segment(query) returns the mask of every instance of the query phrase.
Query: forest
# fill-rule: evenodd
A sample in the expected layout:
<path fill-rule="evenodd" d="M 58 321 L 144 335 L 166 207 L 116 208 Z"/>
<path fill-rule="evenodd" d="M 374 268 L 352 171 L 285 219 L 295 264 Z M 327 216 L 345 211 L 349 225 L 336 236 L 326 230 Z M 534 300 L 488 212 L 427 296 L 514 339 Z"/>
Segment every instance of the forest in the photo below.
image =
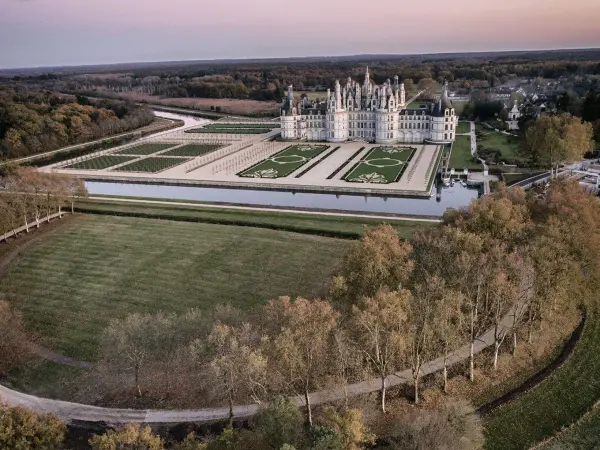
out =
<path fill-rule="evenodd" d="M 53 150 L 69 145 L 81 143 L 129 131 L 150 124 L 154 119 L 154 113 L 147 107 L 114 100 L 103 100 L 91 105 L 85 97 L 66 96 L 45 89 L 41 89 L 19 83 L 8 83 L 0 86 L 0 159 L 8 159 L 22 157 Z"/>

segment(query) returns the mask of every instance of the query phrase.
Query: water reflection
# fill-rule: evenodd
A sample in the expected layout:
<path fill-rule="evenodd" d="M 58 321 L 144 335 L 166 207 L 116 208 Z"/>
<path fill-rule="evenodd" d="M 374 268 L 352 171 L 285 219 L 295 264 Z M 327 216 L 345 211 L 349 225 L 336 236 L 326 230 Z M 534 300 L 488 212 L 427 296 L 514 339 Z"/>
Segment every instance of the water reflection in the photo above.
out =
<path fill-rule="evenodd" d="M 262 190 L 232 189 L 145 184 L 139 183 L 122 183 L 87 181 L 86 185 L 91 195 L 97 194 L 155 198 L 160 199 L 173 199 L 249 205 L 320 209 L 359 212 L 407 214 L 415 215 L 441 216 L 448 207 L 456 208 L 468 205 L 472 200 L 478 197 L 478 190 L 465 188 L 458 183 L 451 187 L 436 187 L 436 195 L 429 198 L 402 198 L 394 197 L 315 193 Z"/>

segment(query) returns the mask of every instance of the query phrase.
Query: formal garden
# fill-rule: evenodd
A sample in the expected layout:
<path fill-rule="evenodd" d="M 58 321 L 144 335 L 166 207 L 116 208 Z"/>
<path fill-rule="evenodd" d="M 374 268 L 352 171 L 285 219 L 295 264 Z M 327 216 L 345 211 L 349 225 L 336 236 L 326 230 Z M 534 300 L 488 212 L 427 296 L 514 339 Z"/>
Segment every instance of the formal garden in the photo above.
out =
<path fill-rule="evenodd" d="M 112 154 L 119 155 L 130 155 L 143 156 L 152 154 L 175 146 L 177 144 L 159 143 L 142 143 L 144 144 L 137 145 L 123 149 Z"/>
<path fill-rule="evenodd" d="M 292 173 L 329 148 L 327 145 L 293 145 L 277 153 L 238 173 L 239 177 L 260 178 L 279 178 L 284 177 Z"/>
<path fill-rule="evenodd" d="M 140 172 L 157 173 L 184 163 L 190 160 L 182 157 L 149 157 L 147 158 L 141 159 L 125 165 L 115 168 L 116 171 L 131 172 Z"/>
<path fill-rule="evenodd" d="M 202 127 L 185 130 L 185 133 L 203 133 L 226 134 L 264 134 L 269 132 L 280 125 L 257 124 L 233 123 L 212 123 Z"/>
<path fill-rule="evenodd" d="M 409 162 L 415 153 L 416 149 L 412 147 L 374 147 L 344 175 L 343 179 L 348 182 L 367 183 L 378 183 L 385 184 L 399 181 Z"/>
<path fill-rule="evenodd" d="M 135 156 L 102 155 L 104 156 L 95 157 L 88 159 L 72 164 L 66 166 L 61 168 L 68 169 L 95 170 L 101 170 L 121 164 L 126 162 L 131 161 L 138 158 Z"/>
<path fill-rule="evenodd" d="M 204 155 L 212 152 L 224 147 L 224 144 L 206 144 L 187 144 L 162 153 L 161 155 L 168 156 L 191 157 L 195 157 Z"/>

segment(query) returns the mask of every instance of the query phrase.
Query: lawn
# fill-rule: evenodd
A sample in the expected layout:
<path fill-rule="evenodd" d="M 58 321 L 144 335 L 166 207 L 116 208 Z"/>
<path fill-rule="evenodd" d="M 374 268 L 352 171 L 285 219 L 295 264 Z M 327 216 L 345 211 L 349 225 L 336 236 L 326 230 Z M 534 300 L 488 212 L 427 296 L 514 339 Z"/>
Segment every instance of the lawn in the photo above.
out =
<path fill-rule="evenodd" d="M 233 128 L 241 129 L 264 128 L 272 128 L 272 124 L 260 123 L 225 123 L 218 122 L 210 124 L 203 127 L 205 129 L 212 129 Z"/>
<path fill-rule="evenodd" d="M 136 159 L 138 157 L 130 156 L 122 156 L 105 155 L 89 159 L 73 164 L 67 166 L 62 168 L 71 169 L 98 170 L 106 169 L 107 168 Z"/>
<path fill-rule="evenodd" d="M 279 178 L 287 176 L 329 148 L 327 145 L 293 145 L 263 160 L 238 174 L 239 177 L 262 178 Z"/>
<path fill-rule="evenodd" d="M 183 312 L 190 308 L 208 309 L 218 304 L 229 304 L 247 311 L 279 295 L 314 297 L 321 294 L 334 268 L 353 241 L 257 228 L 99 215 L 82 215 L 70 226 L 45 238 L 22 252 L 11 265 L 1 284 L 0 292 L 22 311 L 28 329 L 42 336 L 49 347 L 77 359 L 94 360 L 99 336 L 111 318 L 123 317 L 133 312 L 154 313 L 158 311 Z"/>
<path fill-rule="evenodd" d="M 380 183 L 384 184 L 398 181 L 399 180 L 412 157 L 417 149 L 410 147 L 374 147 L 344 175 L 343 179 L 349 182 L 372 183 Z"/>
<path fill-rule="evenodd" d="M 460 121 L 458 124 L 456 131 L 456 133 L 461 134 L 466 133 L 470 133 L 471 129 L 471 127 L 470 122 L 465 122 Z"/>
<path fill-rule="evenodd" d="M 214 151 L 224 147 L 223 145 L 219 144 L 189 144 L 170 150 L 161 154 L 167 156 L 176 156 L 195 157 L 210 153 Z"/>
<path fill-rule="evenodd" d="M 564 431 L 554 440 L 545 445 L 541 446 L 539 450 L 597 450 L 600 446 L 600 406 L 596 408 L 575 425 L 567 430 Z"/>
<path fill-rule="evenodd" d="M 473 161 L 473 158 L 471 152 L 471 136 L 457 136 L 452 146 L 449 167 L 456 169 L 463 169 L 482 170 L 483 166 L 478 162 Z"/>
<path fill-rule="evenodd" d="M 187 162 L 189 159 L 173 157 L 149 157 L 120 167 L 114 170 L 120 171 L 133 172 L 143 172 L 156 173 Z"/>
<path fill-rule="evenodd" d="M 142 156 L 149 155 L 175 146 L 178 144 L 154 143 L 146 143 L 128 148 L 114 153 L 112 154 L 119 155 L 135 155 Z"/>
<path fill-rule="evenodd" d="M 493 411 L 485 420 L 486 448 L 507 450 L 528 448 L 532 445 L 558 432 L 564 427 L 576 421 L 585 414 L 600 397 L 600 384 L 597 377 L 600 372 L 600 322 L 599 301 L 595 293 L 588 303 L 586 323 L 579 341 L 576 345 L 571 356 L 549 377 L 519 398 Z M 568 431 L 563 439 L 565 443 L 591 438 L 584 433 L 598 430 L 598 418 L 590 416 L 589 421 L 575 427 L 571 436 Z M 587 447 L 583 445 L 572 448 L 598 448 L 597 444 L 590 446 L 588 441 Z"/>
<path fill-rule="evenodd" d="M 485 149 L 496 149 L 500 151 L 502 160 L 508 163 L 512 163 L 519 162 L 521 159 L 518 154 L 519 150 L 519 141 L 517 137 L 512 136 L 497 132 L 488 132 L 492 130 L 487 130 L 488 134 L 484 134 L 481 138 L 478 138 L 477 143 L 479 147 L 480 143 Z"/>

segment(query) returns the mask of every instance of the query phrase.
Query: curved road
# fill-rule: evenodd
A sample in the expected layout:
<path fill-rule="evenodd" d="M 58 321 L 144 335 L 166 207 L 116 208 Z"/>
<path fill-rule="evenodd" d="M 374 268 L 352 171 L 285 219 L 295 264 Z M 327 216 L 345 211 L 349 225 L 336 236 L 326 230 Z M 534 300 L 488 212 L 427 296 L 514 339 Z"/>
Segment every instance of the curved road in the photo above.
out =
<path fill-rule="evenodd" d="M 141 410 L 110 408 L 106 408 L 38 397 L 16 391 L 0 385 L 0 396 L 3 401 L 15 406 L 20 405 L 28 407 L 39 413 L 53 413 L 65 421 L 102 422 L 109 424 L 139 423 L 158 424 L 173 424 L 185 422 L 205 422 L 229 418 L 229 407 L 206 408 L 195 410 Z M 343 386 L 332 389 L 315 392 L 310 394 L 310 401 L 313 406 L 345 398 L 346 395 L 353 396 L 379 391 L 380 387 L 380 379 L 376 378 L 348 385 L 345 390 Z M 478 338 L 474 346 L 474 352 L 477 353 L 494 344 L 494 329 L 492 328 Z M 258 412 L 260 406 L 256 404 L 247 404 L 234 406 L 234 417 L 239 418 L 250 417 Z M 390 376 L 386 381 L 388 386 L 402 385 L 412 379 L 412 373 L 410 368 Z M 469 343 L 449 354 L 448 366 L 469 358 Z M 443 367 L 443 356 L 423 364 L 423 376 L 440 371 Z M 513 323 L 515 311 L 513 308 L 502 320 L 499 332 L 504 333 L 508 331 Z M 294 398 L 299 407 L 305 405 L 302 398 Z"/>

